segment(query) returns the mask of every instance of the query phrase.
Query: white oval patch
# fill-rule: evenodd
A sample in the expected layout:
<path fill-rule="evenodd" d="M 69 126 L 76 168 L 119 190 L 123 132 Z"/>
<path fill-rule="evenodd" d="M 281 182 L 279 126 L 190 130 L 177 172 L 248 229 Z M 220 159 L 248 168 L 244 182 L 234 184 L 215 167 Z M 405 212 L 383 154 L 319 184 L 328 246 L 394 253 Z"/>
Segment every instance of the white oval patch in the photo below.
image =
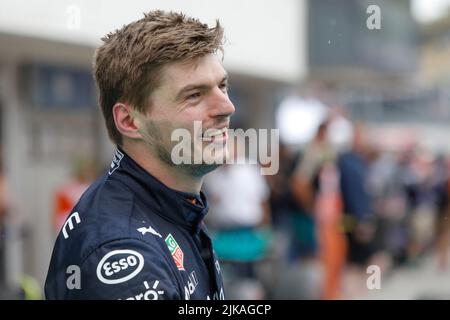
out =
<path fill-rule="evenodd" d="M 100 281 L 106 284 L 116 284 L 124 282 L 131 279 L 137 275 L 143 268 L 144 264 L 144 260 L 143 255 L 133 250 L 115 250 L 108 253 L 102 258 L 97 267 L 97 276 Z M 109 278 L 116 274 L 129 269 L 131 270 L 135 269 L 130 274 L 123 276 L 119 278 Z M 115 260 L 109 258 L 118 255 L 123 255 L 123 257 Z M 136 269 L 134 267 L 137 265 Z"/>

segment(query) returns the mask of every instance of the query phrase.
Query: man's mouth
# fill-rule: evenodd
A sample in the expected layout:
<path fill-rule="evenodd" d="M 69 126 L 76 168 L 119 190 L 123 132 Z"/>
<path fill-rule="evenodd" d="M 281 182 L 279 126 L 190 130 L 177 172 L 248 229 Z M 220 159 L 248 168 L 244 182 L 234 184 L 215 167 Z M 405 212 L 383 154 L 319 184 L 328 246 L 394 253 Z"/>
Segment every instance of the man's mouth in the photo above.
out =
<path fill-rule="evenodd" d="M 202 140 L 206 142 L 226 142 L 226 141 L 228 137 L 228 129 L 229 128 L 225 127 L 221 129 L 216 129 L 210 128 L 212 129 L 207 129 L 202 135 Z"/>

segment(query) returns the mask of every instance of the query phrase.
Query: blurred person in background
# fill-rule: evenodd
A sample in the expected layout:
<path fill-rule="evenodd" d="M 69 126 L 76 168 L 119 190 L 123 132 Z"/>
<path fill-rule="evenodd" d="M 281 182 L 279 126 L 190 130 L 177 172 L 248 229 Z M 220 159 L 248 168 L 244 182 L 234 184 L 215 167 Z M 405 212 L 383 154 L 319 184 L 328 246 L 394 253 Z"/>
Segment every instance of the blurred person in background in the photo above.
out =
<path fill-rule="evenodd" d="M 327 139 L 327 122 L 323 122 L 319 126 L 313 139 L 305 148 L 296 166 L 295 171 L 290 183 L 296 201 L 298 205 L 302 210 L 296 215 L 292 217 L 293 224 L 295 231 L 295 236 L 293 240 L 293 246 L 291 251 L 292 259 L 300 257 L 316 257 L 317 253 L 317 243 L 316 224 L 314 214 L 316 196 L 318 188 L 318 179 L 320 171 L 325 163 L 329 161 L 334 161 L 336 155 L 334 149 Z"/>
<path fill-rule="evenodd" d="M 341 211 L 337 182 L 339 178 L 336 168 L 337 153 L 328 139 L 328 121 L 324 120 L 319 126 L 313 139 L 306 147 L 301 158 L 296 167 L 291 183 L 292 191 L 299 206 L 303 211 L 293 216 L 294 240 L 293 253 L 303 261 L 302 266 L 315 265 L 318 274 L 309 281 L 316 281 L 316 286 L 321 288 L 316 298 L 333 299 L 337 298 L 340 287 L 340 276 L 345 254 L 345 243 L 339 231 L 339 224 Z"/>
<path fill-rule="evenodd" d="M 270 276 L 268 298 L 275 299 L 321 299 L 321 276 L 320 267 L 315 257 L 315 239 L 306 240 L 313 235 L 311 229 L 306 228 L 304 233 L 299 229 L 297 219 L 298 215 L 304 215 L 305 211 L 297 200 L 291 186 L 291 181 L 301 156 L 301 151 L 290 149 L 286 144 L 280 144 L 280 166 L 277 174 L 266 176 L 270 189 L 270 199 L 272 226 L 274 231 L 271 269 L 268 272 Z"/>
<path fill-rule="evenodd" d="M 55 192 L 54 201 L 54 205 L 53 226 L 55 233 L 59 232 L 69 214 L 80 198 L 83 193 L 96 178 L 96 169 L 94 163 L 86 157 L 77 157 L 72 164 L 72 175 L 68 181 L 58 187 Z"/>
<path fill-rule="evenodd" d="M 435 175 L 439 182 L 438 187 L 437 214 L 435 226 L 435 246 L 437 257 L 438 269 L 443 272 L 448 271 L 450 242 L 450 170 L 450 160 L 444 153 L 437 156 L 436 162 Z"/>
<path fill-rule="evenodd" d="M 443 181 L 444 177 L 435 170 L 437 169 L 434 155 L 430 152 L 422 148 L 417 148 L 410 159 L 411 160 L 405 169 L 404 174 L 404 186 L 406 191 L 409 215 L 408 214 L 409 230 L 408 257 L 408 262 L 414 264 L 420 262 L 420 259 L 433 244 L 435 237 L 435 225 L 437 218 L 439 204 L 441 201 Z"/>
<path fill-rule="evenodd" d="M 344 211 L 343 226 L 346 235 L 348 248 L 347 253 L 347 265 L 345 278 L 345 293 L 347 298 L 354 298 L 361 297 L 366 287 L 366 268 L 375 252 L 375 246 L 374 237 L 376 229 L 375 218 L 372 208 L 372 200 L 368 188 L 369 164 L 368 159 L 368 155 L 369 148 L 367 138 L 367 134 L 365 125 L 361 123 L 355 123 L 353 131 L 353 139 L 351 149 L 342 153 L 339 157 L 338 164 L 340 175 L 340 187 Z"/>
<path fill-rule="evenodd" d="M 375 246 L 385 253 L 387 260 L 386 271 L 396 264 L 400 264 L 405 260 L 408 236 L 406 201 L 405 191 L 402 182 L 402 177 L 401 164 L 399 160 L 404 151 L 396 152 L 384 150 L 380 147 L 376 147 L 372 145 L 370 153 L 368 185 L 368 189 L 371 196 L 374 215 L 376 216 L 377 226 L 375 238 Z"/>
<path fill-rule="evenodd" d="M 269 190 L 266 180 L 262 176 L 258 165 L 249 164 L 245 154 L 244 144 L 237 142 L 241 139 L 236 136 L 233 143 L 229 143 L 229 158 L 235 160 L 230 164 L 226 164 L 217 169 L 205 178 L 205 191 L 210 199 L 211 209 L 207 219 L 208 226 L 213 230 L 213 240 L 215 249 L 219 258 L 223 263 L 224 274 L 228 274 L 230 282 L 227 286 L 227 291 L 230 299 L 265 299 L 265 292 L 258 278 L 256 264 L 267 256 L 269 247 L 269 236 L 268 232 L 271 226 L 271 222 L 269 202 Z"/>
<path fill-rule="evenodd" d="M 297 164 L 301 155 L 300 151 L 292 150 L 285 144 L 280 142 L 279 151 L 279 159 L 280 163 L 278 172 L 273 175 L 267 175 L 266 178 L 270 191 L 270 195 L 269 199 L 271 215 L 271 222 L 274 233 L 274 249 L 280 263 L 285 263 L 289 262 L 289 252 L 291 243 L 296 240 L 292 237 L 294 233 L 292 220 L 295 215 L 300 214 L 303 209 L 298 204 L 290 186 L 290 182 Z"/>
<path fill-rule="evenodd" d="M 340 175 L 335 161 L 328 161 L 322 168 L 319 174 L 318 181 L 318 187 L 315 211 L 317 224 L 317 230 L 319 242 L 319 257 L 324 269 L 324 285 L 322 299 L 336 299 L 341 298 L 342 284 L 342 277 L 346 260 L 346 254 L 347 246 L 345 238 L 341 228 L 342 214 L 342 203 L 339 182 Z"/>
<path fill-rule="evenodd" d="M 270 189 L 270 194 L 271 222 L 274 229 L 286 230 L 291 224 L 289 218 L 293 211 L 298 211 L 298 205 L 295 199 L 289 184 L 290 179 L 293 173 L 300 156 L 300 153 L 289 149 L 287 145 L 280 142 L 279 149 L 279 162 L 280 160 L 279 171 L 273 175 L 267 175 L 266 179 Z"/>

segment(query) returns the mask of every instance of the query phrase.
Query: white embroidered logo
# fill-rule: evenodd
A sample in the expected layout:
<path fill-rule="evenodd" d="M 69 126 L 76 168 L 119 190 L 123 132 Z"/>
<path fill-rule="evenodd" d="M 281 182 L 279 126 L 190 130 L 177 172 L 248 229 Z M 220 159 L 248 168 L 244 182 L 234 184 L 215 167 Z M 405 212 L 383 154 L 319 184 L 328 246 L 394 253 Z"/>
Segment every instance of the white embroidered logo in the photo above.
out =
<path fill-rule="evenodd" d="M 150 226 L 148 227 L 142 227 L 137 229 L 137 231 L 138 231 L 144 235 L 147 233 L 150 233 L 159 237 L 162 238 L 162 235 L 159 233 L 154 229 Z"/>

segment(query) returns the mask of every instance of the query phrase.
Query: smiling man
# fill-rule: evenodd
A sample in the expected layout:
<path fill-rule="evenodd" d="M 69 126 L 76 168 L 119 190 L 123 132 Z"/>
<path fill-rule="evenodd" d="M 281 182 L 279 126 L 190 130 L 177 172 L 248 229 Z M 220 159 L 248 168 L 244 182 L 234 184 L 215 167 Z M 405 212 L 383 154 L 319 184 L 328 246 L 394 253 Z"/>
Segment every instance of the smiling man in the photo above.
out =
<path fill-rule="evenodd" d="M 118 147 L 109 170 L 86 191 L 67 219 L 56 241 L 45 285 L 46 299 L 224 299 L 224 293 L 219 264 L 203 222 L 208 209 L 207 200 L 201 190 L 203 176 L 218 166 L 217 161 L 192 162 L 175 165 L 171 156 L 176 142 L 171 139 L 174 130 L 182 128 L 191 135 L 191 156 L 201 153 L 212 143 L 226 148 L 227 130 L 234 107 L 227 95 L 227 75 L 221 63 L 223 30 L 218 22 L 211 28 L 195 19 L 174 12 L 152 11 L 143 18 L 107 35 L 102 46 L 97 49 L 94 62 L 94 71 L 100 94 L 100 102 L 109 136 Z M 202 123 L 202 131 L 196 132 L 194 122 Z"/>

